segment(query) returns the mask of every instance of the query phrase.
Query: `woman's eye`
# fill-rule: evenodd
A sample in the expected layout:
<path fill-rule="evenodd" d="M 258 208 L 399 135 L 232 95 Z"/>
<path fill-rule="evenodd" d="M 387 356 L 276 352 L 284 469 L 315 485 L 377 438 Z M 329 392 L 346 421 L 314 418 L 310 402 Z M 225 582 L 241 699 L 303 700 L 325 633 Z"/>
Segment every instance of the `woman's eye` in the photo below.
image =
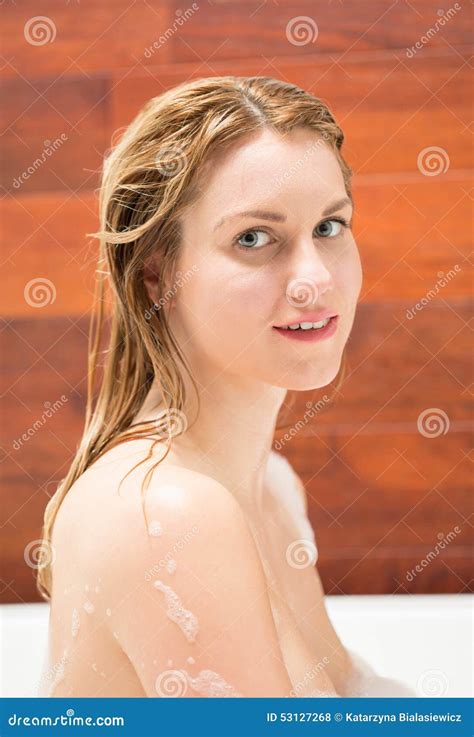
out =
<path fill-rule="evenodd" d="M 255 234 L 262 234 L 268 237 L 270 237 L 266 231 L 256 229 L 245 231 L 242 235 L 237 237 L 236 244 L 244 250 L 256 250 L 268 244 L 259 242 Z"/>
<path fill-rule="evenodd" d="M 342 219 L 337 219 L 327 220 L 317 226 L 316 231 L 321 228 L 326 231 L 322 233 L 320 232 L 318 235 L 324 238 L 328 237 L 334 237 L 340 234 L 343 226 L 348 227 L 348 222 L 341 218 Z M 337 226 L 336 232 L 331 231 L 331 224 L 335 224 Z"/>

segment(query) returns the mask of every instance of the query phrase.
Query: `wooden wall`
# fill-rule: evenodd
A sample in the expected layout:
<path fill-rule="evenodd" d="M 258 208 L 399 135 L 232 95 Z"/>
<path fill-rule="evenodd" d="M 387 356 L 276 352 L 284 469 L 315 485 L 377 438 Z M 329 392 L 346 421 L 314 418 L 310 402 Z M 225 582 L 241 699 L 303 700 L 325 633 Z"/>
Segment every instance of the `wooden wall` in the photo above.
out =
<path fill-rule="evenodd" d="M 83 0 L 79 3 L 4 3 L 3 86 L 4 168 L 3 191 L 4 255 L 3 366 L 3 544 L 2 602 L 37 601 L 33 569 L 24 563 L 25 548 L 30 558 L 40 531 L 45 503 L 66 471 L 82 428 L 85 391 L 87 328 L 94 274 L 95 244 L 84 236 L 96 228 L 96 197 L 101 161 L 115 131 L 127 124 L 147 99 L 186 79 L 224 74 L 273 76 L 299 84 L 328 102 L 346 133 L 345 154 L 354 170 L 355 230 L 364 266 L 364 287 L 354 330 L 349 343 L 349 372 L 336 406 L 329 413 L 319 413 L 303 432 L 286 442 L 283 449 L 305 480 L 320 550 L 320 570 L 327 593 L 468 592 L 472 576 L 470 455 L 472 365 L 468 346 L 472 199 L 469 77 L 469 9 L 465 3 L 438 27 L 443 12 L 434 1 L 262 2 L 258 0 L 200 0 L 197 9 L 157 48 L 147 52 L 191 5 L 171 0 Z M 308 37 L 286 29 L 296 16 L 307 16 Z M 62 404 L 44 424 L 38 422 L 58 401 Z M 427 303 L 409 320 L 406 312 L 423 300 Z M 300 419 L 306 410 L 303 397 L 294 415 Z M 407 575 L 417 564 L 421 570 L 414 576 Z M 26 441 L 17 441 L 35 427 Z"/>

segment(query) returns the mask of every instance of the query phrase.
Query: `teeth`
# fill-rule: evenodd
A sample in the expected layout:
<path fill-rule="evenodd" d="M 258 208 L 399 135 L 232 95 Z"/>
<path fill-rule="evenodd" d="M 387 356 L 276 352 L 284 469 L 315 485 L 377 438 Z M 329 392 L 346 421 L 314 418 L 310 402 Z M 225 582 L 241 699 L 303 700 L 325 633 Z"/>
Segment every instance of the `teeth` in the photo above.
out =
<path fill-rule="evenodd" d="M 331 318 L 327 318 L 327 319 L 317 322 L 312 323 L 308 322 L 304 322 L 297 324 L 289 326 L 284 326 L 283 330 L 284 329 L 296 330 L 299 329 L 305 330 L 314 329 L 319 329 L 325 327 Z"/>

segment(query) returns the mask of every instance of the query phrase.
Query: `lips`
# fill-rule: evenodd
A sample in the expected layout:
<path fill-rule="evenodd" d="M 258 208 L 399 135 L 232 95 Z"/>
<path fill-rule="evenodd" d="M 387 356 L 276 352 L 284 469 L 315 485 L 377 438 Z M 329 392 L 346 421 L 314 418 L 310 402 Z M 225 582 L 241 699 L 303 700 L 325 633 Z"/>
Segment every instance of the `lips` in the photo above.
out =
<path fill-rule="evenodd" d="M 288 327 L 292 325 L 297 325 L 305 322 L 312 323 L 319 322 L 328 318 L 337 316 L 337 312 L 327 309 L 322 311 L 316 312 L 310 312 L 301 314 L 298 316 L 294 316 L 290 318 L 286 321 L 274 326 L 274 327 L 279 328 L 283 328 Z"/>
<path fill-rule="evenodd" d="M 338 329 L 339 316 L 337 315 L 329 319 L 328 323 L 323 328 L 303 329 L 295 329 L 280 327 L 273 327 L 272 329 L 274 332 L 291 341 L 302 342 L 316 342 L 325 340 L 333 336 Z"/>

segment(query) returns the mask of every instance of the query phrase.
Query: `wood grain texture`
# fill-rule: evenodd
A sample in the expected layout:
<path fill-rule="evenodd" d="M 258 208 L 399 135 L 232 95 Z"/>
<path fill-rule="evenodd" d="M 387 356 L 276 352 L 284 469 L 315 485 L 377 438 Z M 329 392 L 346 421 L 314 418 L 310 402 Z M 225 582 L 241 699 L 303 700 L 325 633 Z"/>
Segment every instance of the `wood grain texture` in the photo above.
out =
<path fill-rule="evenodd" d="M 4 5 L 3 122 L 5 136 L 2 209 L 5 226 L 2 260 L 6 276 L 1 336 L 3 350 L 2 505 L 3 545 L 2 602 L 38 601 L 33 568 L 24 560 L 30 544 L 39 538 L 45 504 L 65 474 L 82 432 L 85 405 L 87 331 L 96 271 L 97 242 L 86 235 L 97 229 L 97 192 L 103 155 L 148 99 L 186 80 L 218 75 L 272 76 L 300 85 L 329 104 L 345 133 L 344 153 L 354 172 L 355 233 L 364 269 L 362 294 L 348 348 L 348 373 L 335 402 L 321 401 L 331 388 L 299 396 L 292 415 L 292 434 L 274 437 L 304 481 L 319 548 L 319 569 L 328 594 L 472 591 L 472 488 L 469 461 L 472 446 L 471 273 L 472 149 L 470 138 L 470 26 L 465 5 L 440 27 L 441 8 L 432 0 L 408 4 L 389 2 L 271 3 L 213 0 L 193 11 L 174 0 L 115 0 L 103 5 L 88 0 L 60 5 L 48 0 L 40 6 L 28 0 Z M 442 157 L 445 171 L 434 177 L 422 153 L 435 147 Z M 43 30 L 33 22 L 40 13 L 46 19 Z M 306 18 L 297 30 L 295 18 Z M 439 545 L 449 535 L 449 545 Z"/>

